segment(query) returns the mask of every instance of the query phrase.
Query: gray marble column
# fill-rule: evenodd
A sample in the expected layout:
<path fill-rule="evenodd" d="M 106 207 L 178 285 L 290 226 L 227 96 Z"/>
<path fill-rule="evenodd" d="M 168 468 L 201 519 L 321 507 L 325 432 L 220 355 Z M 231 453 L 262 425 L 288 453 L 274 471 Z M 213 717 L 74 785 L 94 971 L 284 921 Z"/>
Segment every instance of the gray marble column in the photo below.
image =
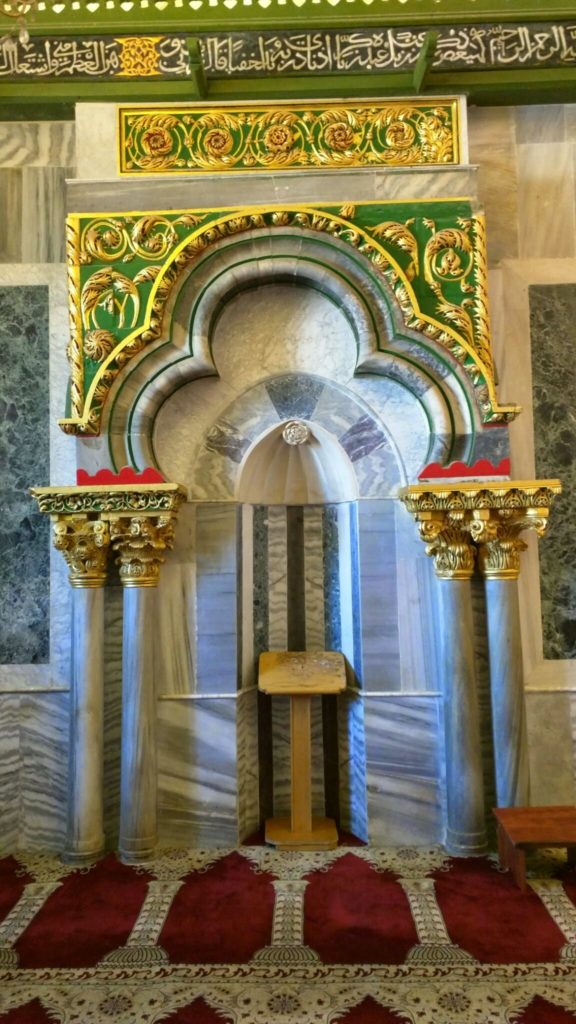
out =
<path fill-rule="evenodd" d="M 157 841 L 157 761 L 156 738 L 156 700 L 153 664 L 153 635 L 156 594 L 155 590 L 147 587 L 127 587 L 124 591 L 123 625 L 122 730 L 120 818 L 119 852 L 124 863 L 137 863 L 153 857 Z"/>
<path fill-rule="evenodd" d="M 104 588 L 77 588 L 73 595 L 72 648 L 72 681 L 70 699 L 70 732 L 67 835 L 64 859 L 69 862 L 81 862 L 95 859 L 104 852 L 103 807 L 103 650 L 104 628 Z"/>
<path fill-rule="evenodd" d="M 174 517 L 171 513 L 120 517 L 110 522 L 111 536 L 120 566 L 120 578 L 124 588 L 123 619 L 122 737 L 119 854 L 124 863 L 142 863 L 153 858 L 157 841 L 157 756 L 156 699 L 154 669 L 154 647 L 156 616 L 156 588 L 165 550 L 172 545 L 174 536 Z"/>
<path fill-rule="evenodd" d="M 530 783 L 523 678 L 518 587 L 517 579 L 487 578 L 485 582 L 494 750 L 497 802 L 500 807 L 525 806 L 530 804 Z"/>
<path fill-rule="evenodd" d="M 479 547 L 479 565 L 485 580 L 485 585 L 496 790 L 496 799 L 498 807 L 525 806 L 530 804 L 530 785 L 518 587 L 520 556 L 526 545 L 520 535 L 526 528 L 535 529 L 540 535 L 545 531 L 548 517 L 548 508 L 498 507 L 477 512 L 473 531 Z"/>
<path fill-rule="evenodd" d="M 440 579 L 439 587 L 441 598 L 441 671 L 443 676 L 446 765 L 446 849 L 454 855 L 476 855 L 486 850 L 485 818 L 479 712 L 477 700 L 473 644 L 473 626 L 470 579 Z"/>
<path fill-rule="evenodd" d="M 72 674 L 70 698 L 70 725 L 67 835 L 63 859 L 72 863 L 83 863 L 98 858 L 104 851 L 103 806 L 103 683 L 104 587 L 110 538 L 108 525 L 98 519 L 89 519 L 85 516 L 66 516 L 56 520 L 54 527 L 54 544 L 63 554 L 68 564 L 70 582 L 73 589 L 72 622 Z"/>

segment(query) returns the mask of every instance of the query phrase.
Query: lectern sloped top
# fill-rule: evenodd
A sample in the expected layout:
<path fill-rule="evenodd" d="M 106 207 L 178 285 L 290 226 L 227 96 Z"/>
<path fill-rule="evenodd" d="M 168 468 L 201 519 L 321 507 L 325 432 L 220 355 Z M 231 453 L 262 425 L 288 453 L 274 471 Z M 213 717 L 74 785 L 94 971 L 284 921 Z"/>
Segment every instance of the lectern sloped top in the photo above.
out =
<path fill-rule="evenodd" d="M 259 689 L 270 694 L 305 695 L 338 693 L 346 688 L 346 672 L 344 656 L 339 652 L 309 651 L 301 652 L 271 651 L 261 653 L 259 661 Z"/>

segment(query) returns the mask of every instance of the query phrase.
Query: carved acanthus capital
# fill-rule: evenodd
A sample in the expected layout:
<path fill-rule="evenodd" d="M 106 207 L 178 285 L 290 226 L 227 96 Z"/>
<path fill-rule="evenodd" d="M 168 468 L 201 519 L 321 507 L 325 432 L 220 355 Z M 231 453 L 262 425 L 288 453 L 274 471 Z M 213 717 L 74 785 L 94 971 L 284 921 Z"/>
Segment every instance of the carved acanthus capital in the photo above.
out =
<path fill-rule="evenodd" d="M 436 573 L 441 578 L 461 579 L 471 577 L 474 567 L 475 548 L 478 548 L 478 563 L 483 575 L 488 578 L 513 579 L 518 577 L 520 569 L 520 555 L 527 545 L 519 534 L 531 528 L 541 537 L 546 530 L 551 502 L 562 489 L 559 480 L 538 481 L 495 481 L 414 485 L 403 489 L 399 497 L 417 521 L 421 537 L 426 543 L 426 553 L 434 557 Z"/>
<path fill-rule="evenodd" d="M 107 564 L 110 540 L 110 531 L 107 523 L 98 519 L 89 519 L 85 516 L 64 516 L 55 518 L 53 530 L 54 545 L 63 555 L 68 565 L 70 583 L 75 588 L 94 588 L 104 586 L 107 574 Z"/>
<path fill-rule="evenodd" d="M 465 516 L 459 513 L 451 513 L 444 510 L 439 513 L 423 511 L 416 514 L 420 536 L 426 543 L 426 553 L 434 558 L 436 576 L 445 579 L 469 579 L 474 571 L 475 551 L 468 532 Z"/>
<path fill-rule="evenodd" d="M 518 508 L 514 509 L 505 507 L 478 511 L 471 525 L 471 533 L 479 549 L 478 565 L 483 576 L 490 579 L 518 579 L 520 572 L 520 554 L 528 547 L 520 535 L 526 529 L 534 529 L 538 536 L 544 535 L 548 522 L 549 508 Z"/>
<path fill-rule="evenodd" d="M 111 539 L 116 553 L 121 583 L 127 587 L 153 587 L 158 584 L 160 569 L 166 551 L 174 545 L 175 515 L 169 513 L 159 515 L 121 516 L 110 520 Z"/>

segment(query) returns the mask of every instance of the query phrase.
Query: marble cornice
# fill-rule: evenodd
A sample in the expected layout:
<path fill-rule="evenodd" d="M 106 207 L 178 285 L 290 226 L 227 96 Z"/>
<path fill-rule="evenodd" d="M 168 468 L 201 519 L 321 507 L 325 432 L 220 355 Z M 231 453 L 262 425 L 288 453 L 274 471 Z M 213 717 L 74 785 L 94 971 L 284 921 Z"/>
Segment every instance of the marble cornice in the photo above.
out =
<path fill-rule="evenodd" d="M 475 481 L 465 482 L 447 481 L 439 484 L 426 483 L 406 486 L 400 491 L 399 496 L 410 512 L 431 511 L 477 510 L 485 508 L 510 508 L 549 507 L 553 497 L 561 492 L 562 488 L 559 479 L 546 479 L 542 480 L 521 480 Z"/>
<path fill-rule="evenodd" d="M 176 511 L 186 499 L 186 491 L 182 486 L 174 483 L 154 483 L 133 485 L 96 485 L 61 487 L 41 487 L 31 488 L 31 493 L 37 501 L 41 512 L 55 516 L 97 515 L 107 517 L 155 514 Z"/>

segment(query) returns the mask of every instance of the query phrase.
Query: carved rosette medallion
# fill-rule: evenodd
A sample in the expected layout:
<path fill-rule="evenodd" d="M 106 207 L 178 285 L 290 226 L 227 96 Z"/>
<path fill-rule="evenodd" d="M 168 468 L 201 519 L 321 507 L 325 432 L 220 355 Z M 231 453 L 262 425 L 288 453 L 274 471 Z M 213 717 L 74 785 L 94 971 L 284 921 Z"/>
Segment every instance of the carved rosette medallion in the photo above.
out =
<path fill-rule="evenodd" d="M 310 431 L 307 425 L 301 421 L 297 420 L 292 420 L 285 424 L 282 432 L 282 436 L 285 442 L 291 446 L 296 446 L 307 443 L 310 438 Z"/>
<path fill-rule="evenodd" d="M 58 517 L 54 523 L 53 531 L 54 545 L 63 555 L 68 565 L 70 583 L 74 588 L 94 588 L 103 586 L 106 580 L 110 535 L 108 523 L 98 520 L 89 520 L 84 516 L 73 516 L 69 517 Z"/>
<path fill-rule="evenodd" d="M 476 482 L 414 485 L 403 489 L 399 497 L 417 521 L 420 535 L 426 544 L 426 553 L 434 557 L 436 574 L 440 579 L 469 579 L 474 570 L 476 553 L 480 570 L 486 579 L 517 579 L 520 571 L 520 554 L 528 546 L 519 534 L 531 528 L 541 537 L 545 532 L 553 499 L 562 490 L 559 480 L 530 481 Z"/>
<path fill-rule="evenodd" d="M 158 584 L 160 569 L 166 551 L 173 546 L 175 519 L 173 515 L 120 517 L 110 522 L 111 539 L 117 558 L 121 582 L 126 587 L 154 587 Z"/>

